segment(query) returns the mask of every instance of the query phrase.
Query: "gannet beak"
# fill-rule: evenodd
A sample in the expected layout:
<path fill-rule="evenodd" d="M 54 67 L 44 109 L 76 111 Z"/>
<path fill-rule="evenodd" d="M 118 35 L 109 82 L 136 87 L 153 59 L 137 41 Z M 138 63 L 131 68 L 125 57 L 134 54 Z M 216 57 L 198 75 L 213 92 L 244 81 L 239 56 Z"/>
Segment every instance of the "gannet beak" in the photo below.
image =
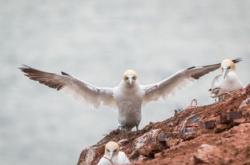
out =
<path fill-rule="evenodd" d="M 225 79 L 229 71 L 229 69 L 228 68 L 224 68 L 223 71 L 223 78 Z"/>
<path fill-rule="evenodd" d="M 132 85 L 133 81 L 132 78 L 129 78 L 128 83 L 129 81 L 129 85 Z"/>
<path fill-rule="evenodd" d="M 110 157 L 111 159 L 114 155 L 114 152 L 110 152 Z"/>
<path fill-rule="evenodd" d="M 114 155 L 114 153 L 113 152 L 109 152 L 106 156 L 108 159 L 112 159 Z"/>

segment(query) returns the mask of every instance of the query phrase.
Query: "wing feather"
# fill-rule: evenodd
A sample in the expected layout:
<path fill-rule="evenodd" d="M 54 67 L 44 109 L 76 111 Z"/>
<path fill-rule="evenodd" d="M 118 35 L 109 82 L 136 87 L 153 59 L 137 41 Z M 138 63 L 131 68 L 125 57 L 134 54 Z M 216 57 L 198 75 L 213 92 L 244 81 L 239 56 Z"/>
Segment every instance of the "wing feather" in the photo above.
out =
<path fill-rule="evenodd" d="M 97 108 L 101 105 L 115 106 L 115 103 L 113 95 L 113 89 L 111 88 L 96 87 L 86 82 L 81 81 L 64 72 L 61 72 L 62 76 L 54 73 L 45 72 L 25 65 L 19 68 L 19 69 L 24 72 L 25 76 L 29 77 L 31 80 L 38 81 L 38 82 L 47 86 L 58 90 L 63 90 L 61 89 L 68 91 L 74 95 L 81 98 L 81 99 Z"/>
<path fill-rule="evenodd" d="M 200 67 L 192 67 L 182 70 L 163 80 L 157 83 L 149 85 L 143 86 L 141 87 L 144 89 L 145 93 L 143 100 L 144 102 L 145 103 L 163 98 L 167 96 L 175 91 L 179 88 L 184 86 L 186 84 L 191 81 L 196 80 L 212 71 L 216 70 L 216 69 L 220 68 L 220 63 L 216 64 L 210 65 L 208 65 Z"/>

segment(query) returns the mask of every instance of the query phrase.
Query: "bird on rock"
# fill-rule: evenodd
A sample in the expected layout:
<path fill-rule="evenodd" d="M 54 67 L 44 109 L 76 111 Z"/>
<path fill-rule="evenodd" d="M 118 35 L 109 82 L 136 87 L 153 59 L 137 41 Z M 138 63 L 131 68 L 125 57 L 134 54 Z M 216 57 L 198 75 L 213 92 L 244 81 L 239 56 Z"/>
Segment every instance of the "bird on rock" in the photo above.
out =
<path fill-rule="evenodd" d="M 239 58 L 233 60 L 229 59 L 224 59 L 221 63 L 221 73 L 214 78 L 211 84 L 211 88 L 209 89 L 212 98 L 218 98 L 218 100 L 222 100 L 223 99 L 223 95 L 229 92 L 243 88 L 242 84 L 236 72 L 235 71 L 236 67 L 236 63 L 243 61 Z"/>
<path fill-rule="evenodd" d="M 105 145 L 105 149 L 103 157 L 100 159 L 97 165 L 127 165 L 131 164 L 131 163 L 127 156 L 124 152 L 120 151 L 120 149 L 118 143 L 114 142 L 115 141 L 110 141 Z"/>
<path fill-rule="evenodd" d="M 120 82 L 117 86 L 113 87 L 97 87 L 91 84 L 84 81 L 81 81 L 68 74 L 62 71 L 61 74 L 62 75 L 43 71 L 24 65 L 20 68 L 23 73 L 32 80 L 37 81 L 49 87 L 54 88 L 58 90 L 64 90 L 69 91 L 75 95 L 79 96 L 84 101 L 92 105 L 97 108 L 101 105 L 112 106 L 118 108 L 118 118 L 119 128 L 123 130 L 130 130 L 135 127 L 138 131 L 138 127 L 141 120 L 141 113 L 142 105 L 149 102 L 159 100 L 160 98 L 164 98 L 172 93 L 184 85 L 191 80 L 196 80 L 212 71 L 220 68 L 220 63 L 215 64 L 197 67 L 193 66 L 179 71 L 169 77 L 166 78 L 161 81 L 151 84 L 147 85 L 143 85 L 139 83 L 139 76 L 135 71 L 130 69 L 125 71 L 122 78 Z"/>

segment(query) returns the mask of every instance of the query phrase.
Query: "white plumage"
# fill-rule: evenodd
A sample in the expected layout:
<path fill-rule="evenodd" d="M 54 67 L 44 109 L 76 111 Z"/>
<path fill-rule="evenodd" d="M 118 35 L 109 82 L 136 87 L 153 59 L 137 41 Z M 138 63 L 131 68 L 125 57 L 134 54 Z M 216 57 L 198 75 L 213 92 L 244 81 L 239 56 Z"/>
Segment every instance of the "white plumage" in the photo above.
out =
<path fill-rule="evenodd" d="M 226 93 L 229 92 L 243 88 L 242 84 L 238 76 L 235 71 L 235 63 L 236 63 L 242 60 L 241 59 L 229 60 L 231 59 L 226 59 L 222 61 L 221 66 L 222 73 L 216 76 L 213 80 L 211 84 L 210 93 L 211 91 L 211 96 L 212 98 L 216 98 L 221 96 Z"/>
<path fill-rule="evenodd" d="M 131 164 L 131 163 L 125 153 L 119 150 L 119 146 L 116 142 L 112 141 L 109 141 L 105 146 L 105 152 L 103 156 L 99 161 L 97 165 L 127 165 Z"/>
<path fill-rule="evenodd" d="M 135 126 L 137 130 L 139 124 L 141 120 L 141 109 L 143 104 L 163 98 L 167 96 L 182 86 L 189 81 L 192 80 L 198 79 L 204 75 L 219 68 L 220 67 L 220 63 L 216 64 L 199 67 L 192 67 L 182 70 L 163 80 L 159 82 L 153 84 L 147 85 L 143 85 L 139 84 L 138 77 L 137 73 L 132 70 L 128 70 L 124 73 L 123 78 L 119 84 L 115 87 L 111 88 L 96 87 L 88 83 L 77 79 L 64 72 L 63 71 L 61 75 L 42 71 L 27 66 L 19 67 L 24 72 L 26 76 L 33 80 L 37 81 L 52 88 L 59 90 L 61 89 L 69 91 L 74 94 L 79 96 L 81 98 L 86 102 L 92 105 L 97 108 L 101 105 L 116 106 L 119 112 L 118 117 L 119 127 L 123 129 L 130 130 Z"/>

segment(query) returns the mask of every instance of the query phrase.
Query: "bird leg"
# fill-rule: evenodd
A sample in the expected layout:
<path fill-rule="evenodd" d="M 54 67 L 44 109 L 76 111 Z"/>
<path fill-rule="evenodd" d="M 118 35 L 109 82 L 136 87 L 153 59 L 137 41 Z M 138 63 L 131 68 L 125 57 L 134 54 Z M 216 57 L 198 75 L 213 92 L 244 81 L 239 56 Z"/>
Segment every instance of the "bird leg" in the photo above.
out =
<path fill-rule="evenodd" d="M 220 102 L 224 100 L 224 95 L 220 95 L 219 97 L 218 95 L 218 102 Z"/>
<path fill-rule="evenodd" d="M 119 125 L 118 128 L 121 132 L 131 132 L 133 127 L 126 126 L 122 125 Z M 138 129 L 138 124 L 136 127 L 137 131 Z"/>

